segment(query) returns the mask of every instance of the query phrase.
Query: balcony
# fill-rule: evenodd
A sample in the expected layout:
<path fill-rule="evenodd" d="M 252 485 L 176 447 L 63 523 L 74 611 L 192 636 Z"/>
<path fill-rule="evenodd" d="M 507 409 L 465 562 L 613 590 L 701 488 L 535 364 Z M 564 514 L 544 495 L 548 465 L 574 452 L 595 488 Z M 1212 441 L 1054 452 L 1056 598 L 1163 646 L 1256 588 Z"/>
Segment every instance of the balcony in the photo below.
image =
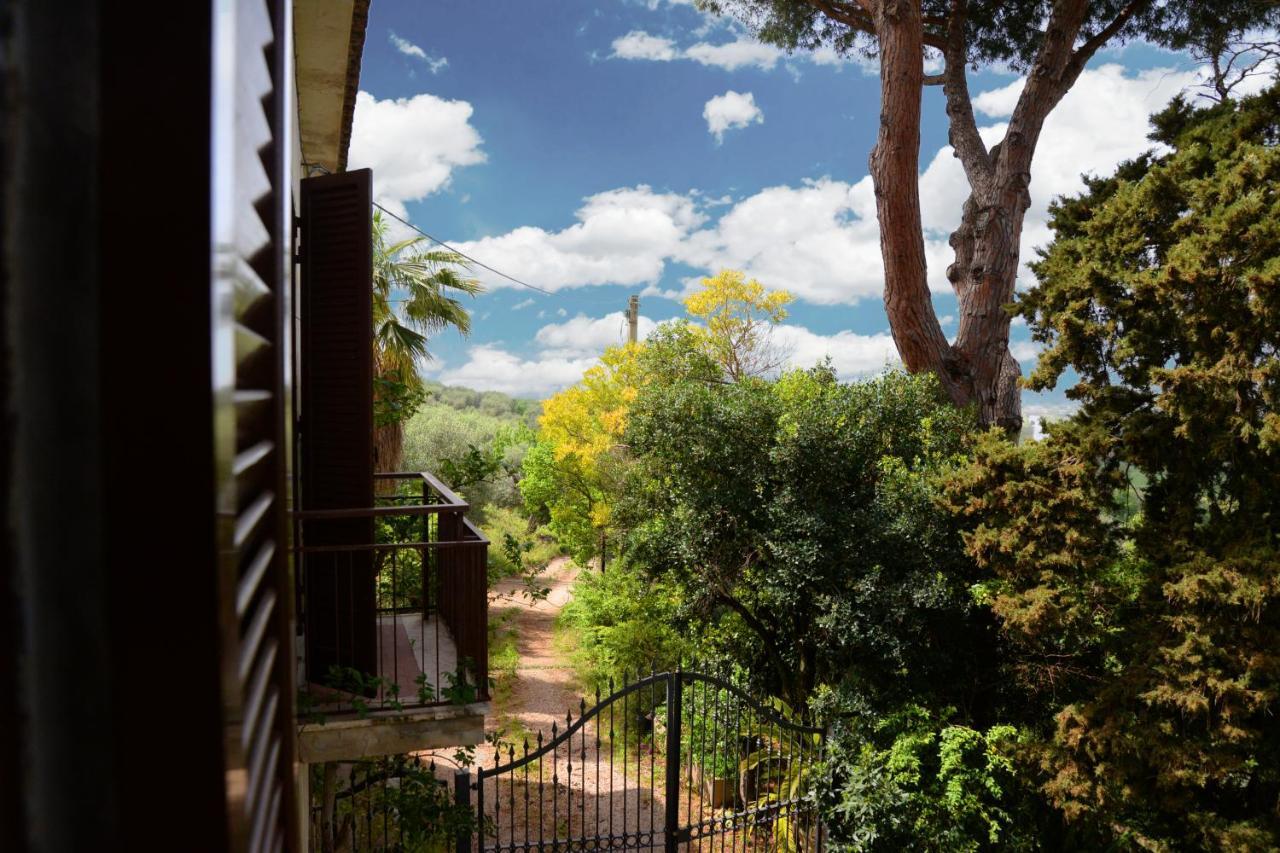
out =
<path fill-rule="evenodd" d="M 376 474 L 381 492 L 371 508 L 300 511 L 294 514 L 298 597 L 299 753 L 306 762 L 345 760 L 481 741 L 488 698 L 487 539 L 465 516 L 469 506 L 435 477 L 426 473 Z"/>

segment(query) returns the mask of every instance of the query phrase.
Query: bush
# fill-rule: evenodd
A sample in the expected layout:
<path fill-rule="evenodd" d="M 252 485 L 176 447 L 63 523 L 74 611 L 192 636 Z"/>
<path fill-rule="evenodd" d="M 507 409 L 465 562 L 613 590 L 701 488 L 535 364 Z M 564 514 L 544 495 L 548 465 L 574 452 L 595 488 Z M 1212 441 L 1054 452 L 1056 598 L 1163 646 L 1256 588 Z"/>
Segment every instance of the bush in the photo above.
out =
<path fill-rule="evenodd" d="M 584 571 L 575 583 L 572 598 L 561 613 L 560 625 L 571 633 L 574 642 L 573 661 L 580 678 L 586 688 L 607 690 L 611 679 L 617 685 L 638 673 L 673 668 L 691 645 L 674 627 L 679 602 L 673 589 L 667 584 L 654 582 L 624 565 L 615 563 L 605 574 Z"/>
<path fill-rule="evenodd" d="M 1011 757 L 1011 748 L 1019 735 L 1014 726 L 998 725 L 982 730 L 946 722 L 950 714 L 936 715 L 919 706 L 909 705 L 878 717 L 841 720 L 834 728 L 827 743 L 827 756 L 821 773 L 819 803 L 829 834 L 830 849 L 838 851 L 921 850 L 960 851 L 1054 849 L 1056 844 L 1043 845 L 1035 814 L 1043 812 L 1034 791 Z"/>

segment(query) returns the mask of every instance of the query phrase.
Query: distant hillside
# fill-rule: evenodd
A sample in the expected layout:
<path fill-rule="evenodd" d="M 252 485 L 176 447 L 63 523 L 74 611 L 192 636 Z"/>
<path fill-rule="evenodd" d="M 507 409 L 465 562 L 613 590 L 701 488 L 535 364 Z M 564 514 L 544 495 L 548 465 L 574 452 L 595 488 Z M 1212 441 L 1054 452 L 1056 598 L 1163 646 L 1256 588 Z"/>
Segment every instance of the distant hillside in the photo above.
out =
<path fill-rule="evenodd" d="M 522 420 L 536 429 L 536 420 L 541 411 L 541 401 L 514 397 L 492 391 L 478 391 L 458 386 L 446 386 L 437 382 L 429 381 L 425 383 L 429 395 L 427 405 L 442 405 L 462 412 L 475 411 L 506 421 Z"/>
<path fill-rule="evenodd" d="M 441 472 L 441 459 L 460 460 L 474 447 L 485 452 L 498 441 L 505 448 L 504 459 L 509 471 L 517 471 L 526 448 L 533 439 L 542 405 L 539 401 L 515 398 L 496 392 L 481 392 L 461 387 L 447 387 L 437 382 L 427 382 L 427 400 L 405 425 L 404 470 Z M 465 496 L 477 507 L 490 504 L 513 507 L 520 502 L 513 475 L 507 473 L 493 481 L 466 489 Z"/>

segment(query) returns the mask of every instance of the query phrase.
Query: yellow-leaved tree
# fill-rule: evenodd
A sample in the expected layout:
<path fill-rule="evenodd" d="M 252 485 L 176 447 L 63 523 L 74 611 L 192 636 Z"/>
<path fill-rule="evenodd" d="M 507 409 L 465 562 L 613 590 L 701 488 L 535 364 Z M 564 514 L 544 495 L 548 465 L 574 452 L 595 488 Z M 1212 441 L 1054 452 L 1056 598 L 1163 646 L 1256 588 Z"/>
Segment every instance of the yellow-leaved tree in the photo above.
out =
<path fill-rule="evenodd" d="M 749 376 L 761 376 L 772 372 L 782 366 L 789 354 L 772 339 L 773 329 L 788 316 L 787 307 L 795 298 L 785 290 L 769 290 L 756 279 L 747 279 L 743 271 L 723 270 L 715 276 L 702 279 L 702 287 L 684 300 L 685 308 L 692 319 L 703 325 L 696 332 L 708 355 L 722 367 L 729 379 L 737 381 Z"/>
<path fill-rule="evenodd" d="M 770 373 L 784 363 L 787 353 L 772 340 L 772 331 L 787 315 L 786 306 L 794 299 L 787 291 L 772 291 L 738 271 L 728 270 L 702 280 L 701 287 L 684 301 L 689 318 L 663 325 L 651 342 L 609 348 L 577 384 L 544 401 L 538 440 L 525 456 L 520 491 L 530 513 L 547 521 L 560 543 L 582 564 L 598 557 L 605 566 L 612 537 L 617 533 L 613 513 L 629 463 L 624 441 L 628 412 L 641 387 L 649 380 L 668 381 L 690 355 L 707 367 L 703 376 L 709 381 L 734 381 Z"/>
<path fill-rule="evenodd" d="M 527 506 L 534 514 L 545 513 L 559 541 L 583 564 L 594 557 L 606 558 L 611 528 L 611 510 L 627 463 L 621 443 L 628 409 L 635 397 L 642 379 L 638 356 L 642 345 L 629 345 L 606 349 L 599 364 L 588 369 L 579 383 L 544 401 L 538 441 L 525 456 L 521 492 Z"/>

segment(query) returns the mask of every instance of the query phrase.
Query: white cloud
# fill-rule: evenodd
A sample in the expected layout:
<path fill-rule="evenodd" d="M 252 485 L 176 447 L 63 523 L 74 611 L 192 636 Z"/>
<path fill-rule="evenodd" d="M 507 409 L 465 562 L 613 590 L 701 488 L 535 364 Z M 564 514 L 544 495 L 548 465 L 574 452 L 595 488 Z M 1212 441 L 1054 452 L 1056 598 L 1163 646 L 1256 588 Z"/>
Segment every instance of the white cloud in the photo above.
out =
<path fill-rule="evenodd" d="M 788 366 L 800 368 L 809 368 L 829 358 L 839 378 L 845 381 L 877 372 L 901 363 L 892 339 L 888 333 L 861 335 L 846 329 L 828 336 L 815 333 L 803 327 L 783 324 L 774 331 L 774 342 L 789 351 Z"/>
<path fill-rule="evenodd" d="M 1016 360 L 1022 363 L 1034 362 L 1037 358 L 1042 350 L 1039 344 L 1030 340 L 1010 341 L 1009 348 L 1010 352 Z"/>
<path fill-rule="evenodd" d="M 742 67 L 753 66 L 766 70 L 772 69 L 784 53 L 777 48 L 743 36 L 734 41 L 715 45 L 704 42 L 700 42 L 684 50 L 684 57 L 704 65 L 717 67 L 725 70 L 732 71 Z"/>
<path fill-rule="evenodd" d="M 681 248 L 680 260 L 710 272 L 726 267 L 740 269 L 772 288 L 786 288 L 801 299 L 821 304 L 849 303 L 882 294 L 883 276 L 871 178 L 852 184 L 825 178 L 796 187 L 772 186 L 738 202 L 712 227 L 693 233 Z"/>
<path fill-rule="evenodd" d="M 614 40 L 612 44 L 613 51 L 611 58 L 634 60 L 667 61 L 680 57 L 672 40 L 652 35 L 641 30 L 634 30 Z"/>
<path fill-rule="evenodd" d="M 733 41 L 717 44 L 698 42 L 686 48 L 679 48 L 673 40 L 648 33 L 642 30 L 633 30 L 612 41 L 612 52 L 609 58 L 629 60 L 656 61 L 669 61 L 684 59 L 730 71 L 752 66 L 766 70 L 772 69 L 783 55 L 782 50 L 745 36 L 739 36 Z"/>
<path fill-rule="evenodd" d="M 664 270 L 666 259 L 673 256 L 686 236 L 705 221 L 691 196 L 656 192 L 644 184 L 636 187 L 610 190 L 588 197 L 576 214 L 577 222 L 557 232 L 527 225 L 498 236 L 453 244 L 464 252 L 534 284 L 551 290 L 601 284 L 641 285 L 657 282 Z M 477 274 L 491 290 L 511 286 L 509 282 L 478 269 Z"/>
<path fill-rule="evenodd" d="M 430 71 L 435 74 L 447 67 L 448 63 L 447 58 L 441 57 L 437 58 L 428 55 L 423 48 L 401 37 L 397 36 L 394 32 L 390 32 L 390 41 L 400 53 L 426 63 Z"/>
<path fill-rule="evenodd" d="M 460 366 L 441 370 L 435 378 L 447 385 L 459 385 L 482 391 L 490 390 L 523 397 L 544 397 L 578 381 L 585 370 L 595 362 L 596 357 L 567 358 L 562 356 L 541 356 L 533 358 L 524 358 L 495 345 L 486 344 L 470 347 L 466 361 Z"/>
<path fill-rule="evenodd" d="M 645 185 L 602 192 L 586 199 L 574 224 L 558 231 L 529 227 L 459 245 L 462 250 L 526 280 L 552 290 L 601 284 L 641 285 L 646 295 L 677 296 L 662 279 L 669 262 L 683 263 L 706 275 L 725 267 L 741 269 L 773 288 L 786 288 L 802 299 L 815 304 L 849 304 L 882 297 L 883 274 L 873 188 L 869 176 L 853 183 L 821 178 L 793 186 L 771 186 L 719 208 L 726 199 L 708 199 L 696 192 L 658 192 Z M 1133 73 L 1113 64 L 1086 72 L 1048 120 L 1032 170 L 1032 201 L 1023 232 L 1023 262 L 1032 257 L 1032 247 L 1048 241 L 1047 207 L 1052 196 L 1081 190 L 1080 172 L 1108 173 L 1119 162 L 1149 149 L 1147 116 L 1194 79 L 1192 74 L 1159 69 Z M 943 147 L 927 162 L 920 184 L 930 288 L 937 293 L 951 292 L 944 271 L 954 258 L 946 239 L 957 224 L 968 190 L 962 170 L 949 147 Z M 987 116 L 1011 109 L 1007 86 L 978 95 Z M 980 129 L 989 145 L 1005 132 L 998 121 Z M 484 283 L 495 289 L 511 283 L 492 277 Z M 717 220 L 708 221 L 708 212 L 722 212 Z"/>
<path fill-rule="evenodd" d="M 594 318 L 580 314 L 564 322 L 548 324 L 539 329 L 534 339 L 536 351 L 528 355 L 518 355 L 498 344 L 483 344 L 470 347 L 463 363 L 454 367 L 434 368 L 438 381 L 480 390 L 493 390 L 518 396 L 545 397 L 579 381 L 584 371 L 596 363 L 606 348 L 622 343 L 625 338 L 625 315 L 619 311 Z M 830 335 L 821 335 L 803 327 L 783 324 L 774 331 L 774 342 L 786 356 L 786 367 L 809 368 L 829 358 L 838 376 L 844 381 L 876 373 L 899 362 L 891 337 L 887 333 L 863 335 L 846 330 Z M 642 340 L 650 335 L 659 325 L 649 317 L 641 316 L 637 327 Z"/>
<path fill-rule="evenodd" d="M 407 219 L 406 202 L 419 200 L 448 186 L 455 169 L 485 162 L 485 153 L 479 149 L 483 140 L 469 121 L 474 111 L 470 103 L 459 100 L 447 100 L 425 93 L 409 98 L 381 100 L 362 90 L 357 94 L 348 165 L 353 169 L 368 167 L 373 170 L 375 200 Z"/>
<path fill-rule="evenodd" d="M 512 310 L 515 311 L 521 310 L 534 304 L 535 300 L 532 298 L 527 298 L 512 305 Z"/>
<path fill-rule="evenodd" d="M 755 102 L 753 92 L 741 93 L 729 89 L 724 94 L 713 97 L 704 104 L 703 116 L 707 123 L 708 131 L 714 135 L 719 143 L 727 130 L 744 128 L 753 123 L 762 123 L 764 119 L 763 113 Z"/>
<path fill-rule="evenodd" d="M 590 318 L 581 314 L 560 323 L 549 324 L 539 329 L 535 336 L 535 343 L 544 349 L 548 356 L 572 358 L 591 356 L 597 356 L 610 346 L 615 346 L 625 342 L 626 332 L 626 318 L 622 311 L 610 313 L 598 318 Z M 638 336 L 642 341 L 656 328 L 657 323 L 648 317 L 640 316 L 637 325 Z"/>

